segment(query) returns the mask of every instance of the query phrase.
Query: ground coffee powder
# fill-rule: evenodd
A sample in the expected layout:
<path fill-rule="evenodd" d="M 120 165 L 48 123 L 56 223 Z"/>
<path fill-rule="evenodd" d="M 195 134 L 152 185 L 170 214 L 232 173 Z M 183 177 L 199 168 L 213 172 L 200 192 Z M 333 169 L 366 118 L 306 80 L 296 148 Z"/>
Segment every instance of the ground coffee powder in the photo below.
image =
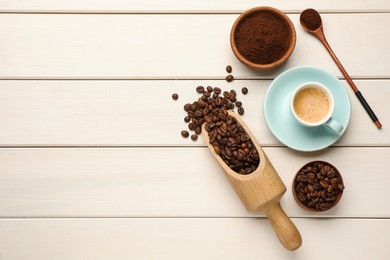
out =
<path fill-rule="evenodd" d="M 300 19 L 301 23 L 305 25 L 309 30 L 313 31 L 317 29 L 321 26 L 321 18 L 317 11 L 316 11 L 312 9 L 308 9 L 301 13 Z"/>
<path fill-rule="evenodd" d="M 291 40 L 291 35 L 287 28 L 285 22 L 273 14 L 268 12 L 257 12 L 259 13 L 254 13 L 243 20 L 238 25 L 234 36 L 238 51 L 247 59 L 252 62 L 258 64 L 269 64 L 274 62 L 281 58 L 287 51 Z"/>

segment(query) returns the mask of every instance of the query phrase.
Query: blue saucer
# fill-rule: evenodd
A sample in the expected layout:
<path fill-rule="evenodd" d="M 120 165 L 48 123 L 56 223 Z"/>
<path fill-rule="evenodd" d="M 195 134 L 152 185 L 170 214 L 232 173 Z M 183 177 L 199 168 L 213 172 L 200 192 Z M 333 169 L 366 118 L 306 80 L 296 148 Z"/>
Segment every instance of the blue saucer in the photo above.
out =
<path fill-rule="evenodd" d="M 350 102 L 348 94 L 341 82 L 334 76 L 320 69 L 312 67 L 297 67 L 288 70 L 276 77 L 269 87 L 266 94 L 264 102 L 264 108 L 265 118 L 269 128 L 276 138 L 285 145 L 295 150 L 309 152 L 323 149 L 335 143 L 343 134 L 348 126 L 351 110 Z M 292 92 L 295 88 L 304 83 L 311 81 L 318 82 L 327 86 L 334 95 L 335 107 L 332 117 L 342 124 L 344 128 L 343 132 L 338 136 L 323 126 L 308 128 L 301 125 L 293 118 L 289 105 Z"/>

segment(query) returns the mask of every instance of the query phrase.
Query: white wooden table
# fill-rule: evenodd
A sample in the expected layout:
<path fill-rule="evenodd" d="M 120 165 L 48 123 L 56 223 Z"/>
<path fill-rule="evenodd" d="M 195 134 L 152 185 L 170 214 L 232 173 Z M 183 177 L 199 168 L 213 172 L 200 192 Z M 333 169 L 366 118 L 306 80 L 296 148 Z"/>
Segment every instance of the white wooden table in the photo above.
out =
<path fill-rule="evenodd" d="M 28 1 L 0 0 L 0 259 L 310 259 L 390 259 L 390 130 L 390 0 L 339 1 L 335 0 L 260 1 L 188 1 L 32 0 Z M 280 245 L 264 215 L 247 213 L 201 139 L 196 142 L 180 137 L 180 130 L 185 129 L 183 105 L 198 97 L 194 88 L 199 85 L 218 86 L 226 90 L 248 88 L 249 94 L 241 97 L 247 112 L 243 117 L 263 147 L 288 189 L 280 203 L 301 232 L 304 244 L 297 251 L 289 252 Z M 349 94 L 352 107 L 350 124 L 344 136 L 333 146 L 319 152 L 300 153 L 283 146 L 268 129 L 263 114 L 263 100 L 268 86 L 277 75 L 290 68 L 304 65 L 322 68 L 339 77 Z M 297 29 L 297 46 L 288 63 L 277 70 L 267 73 L 249 70 L 234 57 L 229 44 L 230 27 L 241 12 L 258 5 L 273 6 L 286 12 Z M 312 214 L 301 209 L 293 199 L 291 189 L 292 176 L 304 163 L 317 158 L 334 164 L 343 174 L 346 190 L 338 206 L 326 213 Z M 383 124 L 383 129 L 377 130 L 321 43 L 299 26 L 299 13 L 310 6 L 321 12 L 328 41 Z M 231 64 L 235 81 L 227 84 L 225 67 Z M 170 98 L 175 91 L 180 95 L 178 102 Z"/>

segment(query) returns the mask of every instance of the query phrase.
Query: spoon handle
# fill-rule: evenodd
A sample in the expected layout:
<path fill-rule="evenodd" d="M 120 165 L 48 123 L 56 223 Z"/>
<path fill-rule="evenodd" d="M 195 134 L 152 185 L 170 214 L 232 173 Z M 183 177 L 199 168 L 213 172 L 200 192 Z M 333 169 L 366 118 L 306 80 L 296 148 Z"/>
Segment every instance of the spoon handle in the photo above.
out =
<path fill-rule="evenodd" d="M 358 99 L 378 129 L 380 129 L 382 126 L 375 114 L 361 93 L 356 86 L 347 72 L 344 68 L 339 60 L 331 48 L 327 41 L 323 32 L 322 26 L 319 31 L 318 29 L 315 33 L 314 33 L 317 38 L 321 41 L 331 56 L 342 73 L 349 84 L 353 90 Z"/>

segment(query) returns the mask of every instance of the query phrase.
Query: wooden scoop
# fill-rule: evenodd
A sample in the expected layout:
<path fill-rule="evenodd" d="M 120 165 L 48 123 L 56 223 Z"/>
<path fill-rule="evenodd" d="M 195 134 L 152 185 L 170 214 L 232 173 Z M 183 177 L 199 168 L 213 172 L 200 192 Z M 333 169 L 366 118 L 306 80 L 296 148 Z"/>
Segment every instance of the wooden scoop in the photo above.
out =
<path fill-rule="evenodd" d="M 237 194 L 249 212 L 256 212 L 260 211 L 264 212 L 271 223 L 274 230 L 279 240 L 285 248 L 292 251 L 300 247 L 302 243 L 302 239 L 300 234 L 296 227 L 282 209 L 280 203 L 280 199 L 286 191 L 285 186 L 255 138 L 241 118 L 233 112 L 228 111 L 229 115 L 234 116 L 244 129 L 251 139 L 257 150 L 260 158 L 260 163 L 257 169 L 252 173 L 245 175 L 239 174 L 231 169 L 214 150 L 213 146 L 209 142 L 209 138 L 208 133 L 205 129 L 205 123 L 202 127 L 202 135 L 209 149 L 224 170 L 227 177 Z"/>

